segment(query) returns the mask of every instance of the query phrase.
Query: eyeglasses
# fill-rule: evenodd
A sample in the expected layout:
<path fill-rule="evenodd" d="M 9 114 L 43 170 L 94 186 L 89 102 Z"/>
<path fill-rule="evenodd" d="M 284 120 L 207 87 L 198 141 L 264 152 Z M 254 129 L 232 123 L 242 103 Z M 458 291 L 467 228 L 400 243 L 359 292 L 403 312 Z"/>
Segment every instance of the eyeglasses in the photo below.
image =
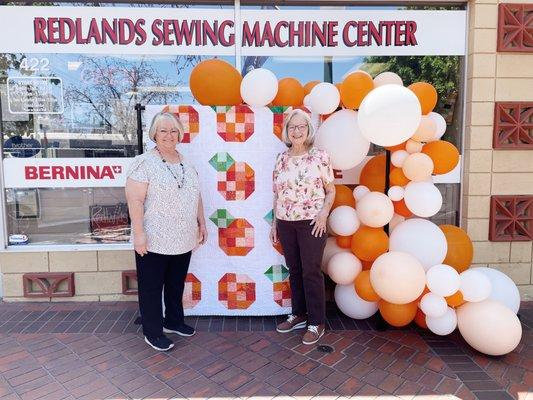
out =
<path fill-rule="evenodd" d="M 169 131 L 170 130 L 163 129 L 159 129 L 157 132 L 164 136 L 165 136 L 169 134 L 174 135 L 179 135 L 180 131 L 177 129 L 173 129 Z"/>
<path fill-rule="evenodd" d="M 296 130 L 300 131 L 304 131 L 304 130 L 308 129 L 308 125 L 306 124 L 302 124 L 300 125 L 289 125 L 287 128 L 287 129 L 289 132 L 293 132 Z"/>

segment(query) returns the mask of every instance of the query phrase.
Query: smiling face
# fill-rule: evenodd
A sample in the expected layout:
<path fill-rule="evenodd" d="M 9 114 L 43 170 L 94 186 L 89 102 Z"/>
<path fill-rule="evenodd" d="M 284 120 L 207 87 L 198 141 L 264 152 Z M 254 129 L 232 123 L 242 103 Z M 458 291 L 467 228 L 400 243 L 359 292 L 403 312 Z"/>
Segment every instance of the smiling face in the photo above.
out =
<path fill-rule="evenodd" d="M 162 119 L 158 124 L 155 135 L 155 141 L 158 147 L 158 148 L 166 150 L 173 150 L 179 142 L 180 132 L 179 127 L 170 119 Z"/>
<path fill-rule="evenodd" d="M 305 118 L 300 115 L 296 114 L 291 119 L 287 125 L 287 135 L 292 145 L 297 147 L 304 146 L 308 137 L 309 132 L 309 128 L 308 123 Z"/>

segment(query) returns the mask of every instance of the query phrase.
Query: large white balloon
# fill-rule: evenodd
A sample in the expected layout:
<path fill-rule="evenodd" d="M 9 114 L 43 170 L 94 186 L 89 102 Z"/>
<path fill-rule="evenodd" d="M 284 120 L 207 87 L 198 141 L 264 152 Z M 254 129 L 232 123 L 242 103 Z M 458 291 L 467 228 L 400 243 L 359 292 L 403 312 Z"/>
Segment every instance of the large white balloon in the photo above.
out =
<path fill-rule="evenodd" d="M 378 309 L 378 302 L 367 302 L 359 297 L 356 292 L 353 284 L 348 285 L 336 285 L 334 295 L 336 303 L 341 312 L 350 318 L 359 319 L 364 319 L 368 318 L 376 313 Z"/>
<path fill-rule="evenodd" d="M 374 87 L 385 86 L 383 85 L 394 84 L 402 86 L 403 86 L 403 82 L 400 76 L 395 73 L 391 72 L 382 72 L 374 78 Z"/>
<path fill-rule="evenodd" d="M 314 113 L 321 114 L 330 114 L 334 112 L 339 105 L 340 101 L 340 94 L 336 86 L 330 83 L 326 82 L 321 82 L 313 87 L 309 95 L 309 106 Z"/>
<path fill-rule="evenodd" d="M 440 139 L 445 133 L 447 126 L 445 119 L 439 114 L 434 112 L 430 112 L 428 116 L 430 118 L 434 121 L 436 126 L 436 130 L 435 135 L 430 141 L 435 141 Z"/>
<path fill-rule="evenodd" d="M 460 277 L 457 271 L 451 266 L 443 264 L 439 264 L 432 267 L 428 270 L 426 275 L 427 281 L 427 286 L 431 292 L 444 297 L 451 296 L 459 290 L 460 284 Z"/>
<path fill-rule="evenodd" d="M 384 226 L 390 222 L 394 214 L 394 206 L 390 198 L 385 194 L 378 192 L 370 192 L 357 202 L 356 209 L 357 207 L 357 214 L 361 222 L 365 225 L 376 228 Z"/>
<path fill-rule="evenodd" d="M 489 299 L 497 301 L 506 306 L 516 314 L 519 310 L 521 300 L 519 291 L 514 281 L 501 271 L 492 268 L 482 267 L 471 268 L 470 269 L 481 272 L 491 280 L 492 290 Z"/>
<path fill-rule="evenodd" d="M 337 245 L 335 237 L 329 237 L 326 242 L 325 248 L 323 254 L 321 266 L 322 271 L 327 274 L 328 273 L 327 268 L 328 263 L 332 256 L 336 254 L 341 252 L 345 252 L 349 253 L 351 250 L 343 248 Z"/>
<path fill-rule="evenodd" d="M 275 97 L 278 90 L 278 81 L 275 75 L 269 70 L 262 68 L 257 68 L 249 72 L 242 80 L 240 90 L 241 96 L 244 102 L 252 106 L 260 107 L 268 105 Z"/>
<path fill-rule="evenodd" d="M 514 350 L 520 342 L 522 334 L 522 327 L 520 322 L 515 313 L 497 301 L 491 300 L 486 300 L 481 302 L 466 303 L 457 309 L 458 327 L 461 334 L 467 343 L 475 349 L 481 352 L 489 355 L 498 356 L 506 354 Z"/>
<path fill-rule="evenodd" d="M 487 299 L 490 295 L 492 288 L 490 279 L 480 271 L 477 271 L 472 269 L 468 269 L 460 274 L 460 290 L 465 301 L 472 302 L 479 302 Z"/>
<path fill-rule="evenodd" d="M 339 252 L 331 257 L 328 263 L 328 267 L 327 268 L 329 276 L 335 283 L 345 285 L 353 283 L 358 274 L 362 271 L 362 264 L 356 256 L 350 252 Z"/>
<path fill-rule="evenodd" d="M 423 268 L 419 261 L 410 254 L 399 252 L 389 252 L 381 255 L 374 261 L 370 270 L 370 279 L 372 287 L 379 296 L 386 301 L 395 304 L 407 304 L 417 299 L 423 292 L 425 285 L 425 273 Z"/>
<path fill-rule="evenodd" d="M 442 194 L 434 184 L 429 182 L 411 182 L 407 184 L 404 193 L 404 200 L 407 207 L 414 214 L 420 217 L 424 217 L 425 218 L 430 217 L 438 213 L 442 206 L 443 202 Z"/>
<path fill-rule="evenodd" d="M 453 332 L 457 326 L 457 318 L 456 311 L 449 306 L 443 316 L 437 317 L 432 317 L 426 316 L 426 323 L 430 331 L 438 335 L 444 336 L 449 334 Z"/>
<path fill-rule="evenodd" d="M 382 146 L 394 146 L 404 142 L 414 134 L 420 124 L 421 116 L 421 108 L 419 100 L 412 91 L 402 86 L 393 84 L 388 84 L 374 89 L 364 98 L 360 107 L 358 116 L 360 128 L 363 135 L 369 142 Z"/>
<path fill-rule="evenodd" d="M 448 307 L 445 298 L 436 294 L 430 292 L 426 294 L 421 298 L 420 303 L 420 308 L 424 313 L 428 317 L 436 318 L 441 317 L 446 313 Z"/>
<path fill-rule="evenodd" d="M 317 147 L 327 151 L 330 156 L 332 165 L 334 169 L 344 170 L 353 168 L 363 161 L 368 153 L 370 144 L 361 134 L 357 121 L 357 112 L 352 110 L 340 110 L 332 115 L 325 121 L 322 124 L 318 130 L 315 143 Z"/>
<path fill-rule="evenodd" d="M 329 225 L 332 231 L 336 234 L 342 236 L 351 236 L 356 232 L 360 225 L 356 210 L 349 206 L 339 206 L 333 210 L 329 216 Z"/>
<path fill-rule="evenodd" d="M 390 236 L 389 247 L 390 251 L 398 251 L 408 253 L 412 255 L 420 261 L 426 271 L 433 266 L 442 263 L 446 256 L 447 250 L 447 243 L 445 235 L 439 227 L 432 222 L 424 219 L 416 218 L 411 218 L 397 225 Z"/>

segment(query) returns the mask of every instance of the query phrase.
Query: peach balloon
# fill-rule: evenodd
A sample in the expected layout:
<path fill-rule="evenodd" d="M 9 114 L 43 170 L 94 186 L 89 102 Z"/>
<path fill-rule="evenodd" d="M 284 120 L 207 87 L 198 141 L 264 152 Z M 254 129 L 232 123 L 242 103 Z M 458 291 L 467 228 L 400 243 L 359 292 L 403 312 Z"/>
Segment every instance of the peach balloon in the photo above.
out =
<path fill-rule="evenodd" d="M 414 256 L 401 252 L 393 251 L 380 255 L 374 262 L 370 272 L 370 277 L 372 286 L 378 295 L 383 299 L 391 303 L 398 304 L 404 304 L 412 302 L 418 299 L 425 287 L 426 276 L 423 266 Z"/>
<path fill-rule="evenodd" d="M 277 106 L 302 106 L 305 93 L 304 88 L 297 79 L 293 78 L 284 78 L 278 81 L 278 91 L 276 96 L 272 102 L 272 105 Z"/>
<path fill-rule="evenodd" d="M 407 325 L 414 320 L 418 309 L 417 302 L 413 302 L 405 304 L 394 304 L 383 300 L 378 301 L 378 306 L 381 314 L 385 321 L 391 325 L 397 327 L 402 327 Z"/>
<path fill-rule="evenodd" d="M 414 140 L 410 139 L 406 142 L 405 149 L 409 154 L 417 153 L 421 152 L 423 148 L 423 144 Z"/>
<path fill-rule="evenodd" d="M 459 227 L 452 225 L 440 225 L 439 228 L 445 235 L 448 248 L 443 264 L 447 264 L 455 269 L 460 273 L 466 270 L 470 267 L 473 257 L 473 244 L 467 233 Z"/>
<path fill-rule="evenodd" d="M 356 71 L 349 74 L 343 81 L 340 88 L 341 101 L 346 108 L 355 109 L 359 108 L 364 97 L 375 87 L 372 78 L 368 73 L 361 71 Z"/>
<path fill-rule="evenodd" d="M 328 263 L 327 271 L 329 276 L 335 283 L 344 285 L 353 283 L 358 274 L 362 271 L 362 265 L 359 259 L 351 253 L 343 252 L 339 252 L 331 257 Z"/>
<path fill-rule="evenodd" d="M 446 141 L 439 140 L 431 142 L 424 145 L 421 151 L 432 159 L 434 166 L 434 174 L 438 175 L 447 173 L 453 170 L 459 162 L 459 152 L 456 146 Z"/>
<path fill-rule="evenodd" d="M 409 155 L 406 159 L 402 167 L 402 171 L 407 178 L 412 181 L 417 182 L 423 181 L 430 177 L 433 171 L 433 162 L 431 158 L 427 155 L 422 153 L 415 153 Z"/>
<path fill-rule="evenodd" d="M 370 282 L 370 271 L 366 270 L 359 273 L 354 282 L 354 286 L 357 293 L 363 300 L 373 302 L 380 300 L 380 298 L 374 290 Z"/>
<path fill-rule="evenodd" d="M 410 139 L 420 142 L 427 142 L 432 140 L 436 136 L 437 128 L 436 122 L 429 116 L 423 115 L 420 124 L 415 133 Z"/>
<path fill-rule="evenodd" d="M 361 226 L 352 237 L 351 246 L 351 250 L 361 261 L 372 261 L 388 250 L 389 238 L 382 228 L 373 228 L 366 226 Z"/>
<path fill-rule="evenodd" d="M 382 86 L 388 84 L 394 84 L 398 85 L 403 86 L 403 82 L 400 76 L 395 73 L 391 72 L 382 72 L 374 78 L 374 86 L 377 87 Z"/>
<path fill-rule="evenodd" d="M 388 224 L 391 220 L 394 214 L 394 207 L 392 201 L 385 194 L 378 192 L 370 192 L 359 201 L 357 205 L 357 215 L 361 223 L 370 227 L 378 228 Z"/>
<path fill-rule="evenodd" d="M 201 62 L 195 66 L 190 75 L 189 84 L 191 92 L 196 100 L 203 105 L 238 105 L 242 103 L 240 91 L 242 77 L 238 70 L 227 62 L 220 59 L 209 59 Z"/>
<path fill-rule="evenodd" d="M 329 237 L 326 242 L 325 248 L 323 254 L 321 266 L 322 271 L 327 274 L 327 265 L 332 256 L 338 253 L 343 252 L 347 252 L 351 250 L 339 247 L 336 242 L 336 237 Z"/>
<path fill-rule="evenodd" d="M 408 88 L 415 93 L 420 103 L 422 111 L 422 115 L 428 114 L 433 111 L 437 103 L 438 97 L 436 89 L 431 84 L 424 82 L 418 82 L 411 84 Z"/>

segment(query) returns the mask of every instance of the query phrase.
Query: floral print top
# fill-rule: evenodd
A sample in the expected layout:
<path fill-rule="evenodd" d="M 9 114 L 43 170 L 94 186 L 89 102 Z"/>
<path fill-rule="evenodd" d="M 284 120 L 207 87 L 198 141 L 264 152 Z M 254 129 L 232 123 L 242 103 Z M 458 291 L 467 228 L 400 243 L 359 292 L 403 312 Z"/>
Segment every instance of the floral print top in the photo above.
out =
<path fill-rule="evenodd" d="M 322 209 L 325 199 L 325 186 L 334 181 L 334 177 L 329 155 L 324 151 L 313 147 L 305 154 L 298 156 L 291 156 L 288 150 L 279 154 L 276 160 L 273 176 L 273 189 L 277 196 L 275 208 L 275 217 L 282 220 L 291 221 L 307 220 L 314 219 Z"/>

